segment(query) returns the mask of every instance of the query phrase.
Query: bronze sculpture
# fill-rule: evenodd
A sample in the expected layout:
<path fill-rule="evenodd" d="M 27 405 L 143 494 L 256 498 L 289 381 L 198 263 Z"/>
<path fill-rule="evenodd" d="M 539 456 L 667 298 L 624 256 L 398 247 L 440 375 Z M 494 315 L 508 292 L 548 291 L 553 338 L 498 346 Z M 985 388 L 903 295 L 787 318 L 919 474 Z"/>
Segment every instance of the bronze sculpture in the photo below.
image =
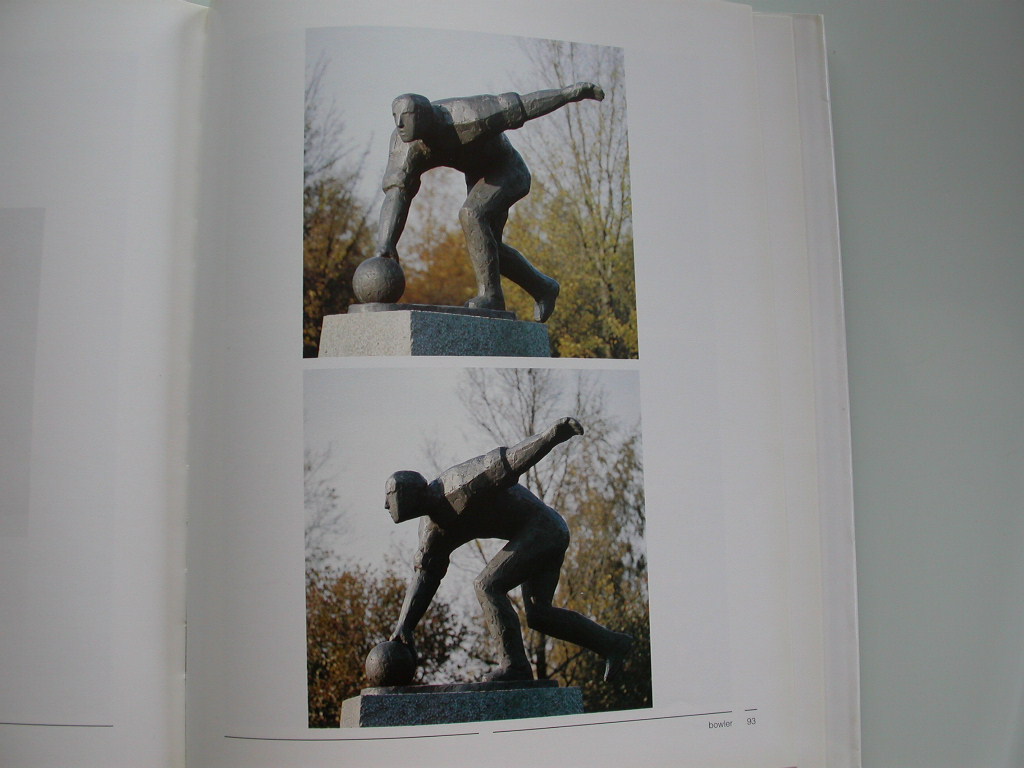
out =
<path fill-rule="evenodd" d="M 606 659 L 605 680 L 615 677 L 634 642 L 630 635 L 613 631 L 578 613 L 551 605 L 570 538 L 565 519 L 518 482 L 520 476 L 546 456 L 557 445 L 584 433 L 577 420 L 564 417 L 540 434 L 529 437 L 509 449 L 501 447 L 450 468 L 429 484 L 419 472 L 397 471 L 387 480 L 385 505 L 395 523 L 421 517 L 415 569 L 391 640 L 403 643 L 415 653 L 413 634 L 447 571 L 451 554 L 465 543 L 478 538 L 506 539 L 506 545 L 488 562 L 474 583 L 488 629 L 500 647 L 500 665 L 486 677 L 490 681 L 532 680 L 534 675 L 524 647 L 519 619 L 507 593 L 521 586 L 527 623 L 533 629 L 596 652 Z"/>
<path fill-rule="evenodd" d="M 398 266 L 397 246 L 405 225 L 411 202 L 419 190 L 421 174 L 436 167 L 451 167 L 464 173 L 468 195 L 459 213 L 477 283 L 478 294 L 465 303 L 468 308 L 479 310 L 505 310 L 505 303 L 499 277 L 503 276 L 522 287 L 535 300 L 534 319 L 543 323 L 551 316 L 559 291 L 559 283 L 533 266 L 521 253 L 501 240 L 511 206 L 527 194 L 532 180 L 528 168 L 505 134 L 531 120 L 583 99 L 603 100 L 605 94 L 599 85 L 583 82 L 558 89 L 544 90 L 526 94 L 509 93 L 445 99 L 433 102 L 418 94 L 404 94 L 393 100 L 392 109 L 396 127 L 390 142 L 389 158 L 382 185 L 386 197 L 381 209 L 375 258 L 367 259 L 365 271 L 387 276 L 389 291 L 368 287 L 360 301 L 396 302 L 404 286 Z"/>

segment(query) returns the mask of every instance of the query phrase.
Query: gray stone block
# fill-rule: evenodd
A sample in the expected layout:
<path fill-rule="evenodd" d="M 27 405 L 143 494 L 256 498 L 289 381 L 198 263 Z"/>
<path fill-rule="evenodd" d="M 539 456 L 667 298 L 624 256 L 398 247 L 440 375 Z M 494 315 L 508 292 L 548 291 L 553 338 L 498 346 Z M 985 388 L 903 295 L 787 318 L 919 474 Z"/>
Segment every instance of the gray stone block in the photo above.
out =
<path fill-rule="evenodd" d="M 550 357 L 550 344 L 547 327 L 539 323 L 447 312 L 397 309 L 390 311 L 361 312 L 326 316 L 323 322 L 319 351 L 319 357 L 366 356 L 489 356 Z"/>
<path fill-rule="evenodd" d="M 441 686 L 412 686 L 401 688 L 365 688 L 359 696 L 345 700 L 342 706 L 341 727 L 370 727 L 459 723 L 578 714 L 584 712 L 581 689 L 574 687 L 559 688 L 554 681 L 529 681 L 520 683 L 487 683 Z"/>

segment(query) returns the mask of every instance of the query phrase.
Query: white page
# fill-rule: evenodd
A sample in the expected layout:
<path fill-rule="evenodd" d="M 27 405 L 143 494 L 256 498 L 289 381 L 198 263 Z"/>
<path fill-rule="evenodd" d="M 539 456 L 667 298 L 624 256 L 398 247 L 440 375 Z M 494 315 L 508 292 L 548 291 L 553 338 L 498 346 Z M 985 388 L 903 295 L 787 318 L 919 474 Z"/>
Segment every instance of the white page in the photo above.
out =
<path fill-rule="evenodd" d="M 3 506 L 0 519 L 0 762 L 5 766 L 102 766 L 175 764 L 183 759 L 183 636 L 185 353 L 189 329 L 188 275 L 203 11 L 183 2 L 152 0 L 145 2 L 6 2 L 0 12 L 0 139 L 5 167 L 0 179 L 0 228 L 2 347 Z"/>
<path fill-rule="evenodd" d="M 411 4 L 292 3 L 285 6 L 227 2 L 211 11 L 211 44 L 199 270 L 189 563 L 189 757 L 200 765 L 358 765 L 375 762 L 519 764 L 540 754 L 568 764 L 619 765 L 629 744 L 629 762 L 648 765 L 790 765 L 823 762 L 825 718 L 817 535 L 790 526 L 815 520 L 818 477 L 798 462 L 818 449 L 816 412 L 791 401 L 815 395 L 816 374 L 808 329 L 791 350 L 782 329 L 812 303 L 810 285 L 800 284 L 795 306 L 778 315 L 790 289 L 774 271 L 753 22 L 749 8 L 717 2 L 650 4 L 643 14 L 616 4 Z M 313 373 L 342 380 L 380 371 L 411 382 L 469 363 L 456 359 L 300 359 L 302 108 L 307 28 L 347 26 L 472 30 L 623 46 L 626 52 L 640 347 L 639 361 L 530 360 L 529 365 L 632 372 L 639 377 L 643 420 L 655 706 L 644 711 L 550 721 L 333 732 L 307 729 L 302 522 L 303 383 Z M 390 66 L 385 52 L 364 62 L 366 70 Z M 514 361 L 475 358 L 471 365 L 516 365 Z M 388 405 L 377 397 L 364 405 L 370 411 Z M 790 215 L 801 192 L 789 189 Z M 364 80 L 360 67 L 351 68 L 354 85 Z"/>
<path fill-rule="evenodd" d="M 787 439 L 787 491 L 792 549 L 819 558 L 827 578 L 820 582 L 807 581 L 794 569 L 791 588 L 801 611 L 796 621 L 811 622 L 822 605 L 827 619 L 822 637 L 793 634 L 794 656 L 815 661 L 817 671 L 799 678 L 797 720 L 815 716 L 815 688 L 826 687 L 826 727 L 814 742 L 806 738 L 799 746 L 806 751 L 801 763 L 811 763 L 815 751 L 826 751 L 829 766 L 859 765 L 858 687 L 849 438 L 838 236 L 824 39 L 821 18 L 813 16 L 755 15 L 755 31 L 762 110 L 769 226 L 776 296 L 777 348 L 786 356 L 780 370 L 781 403 Z"/>
<path fill-rule="evenodd" d="M 802 145 L 808 247 L 810 254 L 812 325 L 817 388 L 816 419 L 818 440 L 823 560 L 827 576 L 823 582 L 825 618 L 825 653 L 827 757 L 830 765 L 860 765 L 859 667 L 856 592 L 852 466 L 848 382 L 840 257 L 840 239 L 825 38 L 821 16 L 796 15 L 793 22 L 795 50 L 798 62 L 797 85 Z"/>

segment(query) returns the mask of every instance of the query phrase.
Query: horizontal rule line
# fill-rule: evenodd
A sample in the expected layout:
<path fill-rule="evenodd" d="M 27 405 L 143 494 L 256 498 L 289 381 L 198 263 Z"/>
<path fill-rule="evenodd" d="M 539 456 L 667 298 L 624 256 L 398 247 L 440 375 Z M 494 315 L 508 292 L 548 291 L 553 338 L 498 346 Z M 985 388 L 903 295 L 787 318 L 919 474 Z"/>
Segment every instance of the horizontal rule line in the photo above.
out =
<path fill-rule="evenodd" d="M 304 737 L 282 737 L 225 735 L 225 739 L 290 742 L 330 742 L 353 741 L 400 740 L 439 738 L 466 736 L 478 736 L 481 732 L 463 732 L 448 734 L 429 734 L 400 736 L 326 737 L 322 738 Z"/>
<path fill-rule="evenodd" d="M 723 711 L 721 712 L 713 712 L 645 717 L 604 721 L 599 722 L 557 725 L 526 728 L 495 730 L 494 733 L 510 733 L 530 731 L 560 729 L 605 725 L 640 722 L 697 717 L 714 716 L 728 714 L 732 714 L 732 711 Z"/>
<path fill-rule="evenodd" d="M 73 728 L 113 728 L 114 724 L 92 724 L 70 723 L 46 723 L 24 722 L 0 722 L 0 726 L 14 726 L 37 727 L 50 727 Z"/>
<path fill-rule="evenodd" d="M 378 736 L 325 737 L 321 738 L 307 737 L 281 737 L 224 735 L 225 739 L 243 740 L 294 742 L 325 742 L 399 740 L 457 737 L 464 736 L 480 736 L 481 732 L 462 732 L 447 734 L 432 734 L 397 736 Z M 705 717 L 733 714 L 733 710 L 711 712 L 643 717 L 602 721 L 598 722 L 565 724 L 524 728 L 499 729 L 491 733 L 511 733 L 584 727 L 688 718 Z"/>

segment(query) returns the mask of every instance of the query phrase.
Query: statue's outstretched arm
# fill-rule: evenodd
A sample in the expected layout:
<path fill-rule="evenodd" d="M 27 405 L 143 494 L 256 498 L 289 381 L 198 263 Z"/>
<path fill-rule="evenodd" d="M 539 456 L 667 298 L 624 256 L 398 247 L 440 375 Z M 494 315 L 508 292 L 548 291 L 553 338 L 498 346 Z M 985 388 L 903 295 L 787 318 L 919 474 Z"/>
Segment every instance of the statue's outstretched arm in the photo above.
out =
<path fill-rule="evenodd" d="M 583 428 L 575 418 L 565 417 L 556 422 L 543 432 L 525 439 L 507 450 L 506 459 L 514 475 L 521 475 L 544 458 L 557 445 L 583 433 Z"/>
<path fill-rule="evenodd" d="M 543 90 L 521 95 L 521 99 L 524 107 L 527 121 L 550 113 L 570 103 L 588 99 L 600 101 L 604 99 L 604 91 L 599 85 L 585 82 L 581 82 L 558 89 Z"/>

